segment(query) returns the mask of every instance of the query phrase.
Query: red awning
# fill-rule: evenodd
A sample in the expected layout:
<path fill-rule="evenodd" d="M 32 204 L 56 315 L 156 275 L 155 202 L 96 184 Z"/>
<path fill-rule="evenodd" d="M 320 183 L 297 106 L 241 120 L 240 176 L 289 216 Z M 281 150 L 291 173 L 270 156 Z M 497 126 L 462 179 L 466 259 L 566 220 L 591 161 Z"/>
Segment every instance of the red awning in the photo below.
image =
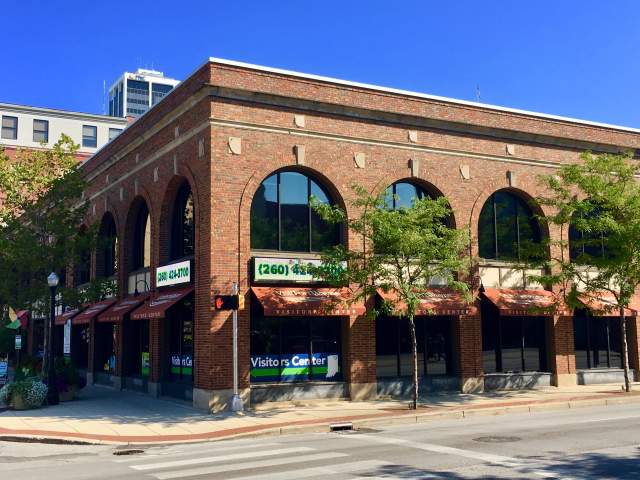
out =
<path fill-rule="evenodd" d="M 56 316 L 55 321 L 55 325 L 64 325 L 68 319 L 72 319 L 81 312 L 81 309 L 75 308 L 77 309 L 69 310 L 60 315 Z"/>
<path fill-rule="evenodd" d="M 416 310 L 416 315 L 431 315 L 435 316 L 442 315 L 466 315 L 471 312 L 472 306 L 468 304 L 460 293 L 447 288 L 430 288 L 419 292 L 420 300 Z M 406 307 L 405 303 L 399 300 L 396 291 L 385 292 L 381 289 L 377 289 L 377 293 L 383 300 L 391 303 L 399 310 L 404 310 Z"/>
<path fill-rule="evenodd" d="M 126 314 L 132 311 L 145 301 L 146 301 L 150 294 L 144 294 L 138 296 L 128 297 L 116 303 L 104 311 L 97 317 L 97 321 L 102 323 L 105 322 L 118 322 L 122 320 Z"/>
<path fill-rule="evenodd" d="M 26 328 L 28 324 L 29 314 L 30 313 L 26 310 L 20 310 L 16 312 L 16 317 L 18 321 L 19 319 L 21 326 L 21 328 Z"/>
<path fill-rule="evenodd" d="M 263 306 L 265 316 L 341 316 L 360 315 L 365 312 L 364 304 L 357 304 L 349 305 L 350 292 L 345 288 L 306 288 L 252 287 L 252 291 Z"/>
<path fill-rule="evenodd" d="M 544 316 L 553 315 L 558 306 L 558 299 L 552 292 L 544 290 L 525 290 L 503 289 L 486 288 L 482 294 L 499 309 L 500 315 L 511 316 Z"/>
<path fill-rule="evenodd" d="M 578 295 L 578 299 L 586 308 L 590 310 L 591 314 L 595 316 L 608 316 L 619 317 L 619 310 L 616 306 L 616 301 L 612 293 L 608 292 L 592 292 L 590 293 L 583 293 Z M 635 317 L 638 315 L 638 311 L 633 308 L 625 308 L 625 317 Z"/>
<path fill-rule="evenodd" d="M 138 320 L 158 318 L 164 318 L 167 310 L 194 291 L 194 287 L 190 286 L 191 287 L 170 290 L 151 297 L 149 302 L 145 302 L 138 308 L 132 312 L 130 318 L 133 320 Z"/>
<path fill-rule="evenodd" d="M 105 310 L 111 306 L 115 303 L 115 299 L 107 299 L 94 304 L 88 307 L 81 313 L 76 316 L 72 319 L 72 324 L 77 325 L 90 323 L 90 321 L 96 317 Z"/>

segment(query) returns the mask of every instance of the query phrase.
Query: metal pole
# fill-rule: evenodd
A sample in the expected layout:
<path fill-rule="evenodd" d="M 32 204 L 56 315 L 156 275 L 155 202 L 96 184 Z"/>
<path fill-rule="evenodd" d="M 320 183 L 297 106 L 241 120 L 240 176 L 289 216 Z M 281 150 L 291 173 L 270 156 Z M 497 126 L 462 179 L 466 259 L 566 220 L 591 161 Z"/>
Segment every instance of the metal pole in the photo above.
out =
<path fill-rule="evenodd" d="M 243 411 L 243 403 L 239 393 L 238 366 L 238 311 L 237 308 L 232 311 L 233 325 L 233 394 L 231 402 L 231 410 L 234 412 L 238 412 Z M 234 295 L 238 295 L 238 284 L 234 281 L 232 291 Z"/>
<path fill-rule="evenodd" d="M 50 308 L 50 313 L 48 335 L 48 352 L 47 378 L 48 390 L 47 397 L 48 405 L 57 405 L 59 402 L 59 393 L 57 387 L 57 382 L 54 361 L 54 347 L 53 343 L 54 335 L 55 303 L 55 298 L 56 286 L 49 287 L 51 291 Z"/>

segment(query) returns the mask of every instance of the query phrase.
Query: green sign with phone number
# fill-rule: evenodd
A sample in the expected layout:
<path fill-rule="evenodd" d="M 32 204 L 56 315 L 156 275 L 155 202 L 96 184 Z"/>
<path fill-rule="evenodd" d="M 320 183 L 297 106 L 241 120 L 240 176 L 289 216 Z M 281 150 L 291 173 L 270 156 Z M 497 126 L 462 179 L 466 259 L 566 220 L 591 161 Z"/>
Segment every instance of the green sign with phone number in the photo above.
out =
<path fill-rule="evenodd" d="M 309 271 L 309 266 L 317 267 L 321 265 L 321 261 L 317 259 L 270 258 L 256 257 L 254 260 L 254 281 L 258 282 L 277 281 L 286 281 L 298 283 L 309 283 L 317 280 Z"/>

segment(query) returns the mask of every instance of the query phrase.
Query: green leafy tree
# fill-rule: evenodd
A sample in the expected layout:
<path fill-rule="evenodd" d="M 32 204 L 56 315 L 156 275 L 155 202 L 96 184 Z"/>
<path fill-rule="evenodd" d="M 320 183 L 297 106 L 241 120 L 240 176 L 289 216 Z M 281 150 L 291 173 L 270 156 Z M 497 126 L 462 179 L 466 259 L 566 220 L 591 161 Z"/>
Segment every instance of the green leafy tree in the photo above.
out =
<path fill-rule="evenodd" d="M 582 308 L 586 306 L 597 313 L 618 316 L 621 328 L 625 391 L 630 392 L 628 349 L 625 311 L 630 305 L 633 296 L 640 283 L 640 185 L 637 178 L 640 173 L 640 164 L 629 154 L 594 154 L 587 152 L 581 156 L 581 163 L 562 166 L 556 174 L 541 177 L 541 181 L 549 193 L 539 198 L 541 204 L 549 206 L 552 213 L 543 219 L 560 232 L 560 238 L 549 241 L 552 254 L 545 266 L 548 273 L 538 279 L 547 284 L 558 285 L 563 293 L 563 301 L 571 308 Z M 608 302 L 599 302 L 605 296 Z M 567 237 L 571 228 L 572 238 Z"/>
<path fill-rule="evenodd" d="M 312 207 L 325 221 L 344 225 L 354 241 L 349 243 L 349 247 L 338 245 L 323 251 L 321 266 L 311 268 L 311 273 L 321 279 L 333 284 L 346 286 L 352 290 L 351 302 L 368 301 L 378 289 L 394 292 L 398 300 L 395 304 L 384 304 L 381 310 L 407 319 L 410 329 L 413 357 L 412 374 L 412 407 L 417 409 L 418 391 L 417 344 L 414 318 L 421 299 L 421 292 L 437 279 L 439 284 L 456 290 L 469 297 L 469 286 L 458 278 L 457 273 L 464 271 L 469 265 L 469 232 L 465 229 L 453 229 L 448 226 L 451 210 L 446 198 L 415 200 L 411 207 L 404 207 L 394 210 L 387 208 L 388 195 L 372 195 L 362 186 L 354 186 L 353 210 L 357 214 L 351 217 L 341 208 L 312 200 Z M 381 312 L 370 310 L 373 317 Z"/>

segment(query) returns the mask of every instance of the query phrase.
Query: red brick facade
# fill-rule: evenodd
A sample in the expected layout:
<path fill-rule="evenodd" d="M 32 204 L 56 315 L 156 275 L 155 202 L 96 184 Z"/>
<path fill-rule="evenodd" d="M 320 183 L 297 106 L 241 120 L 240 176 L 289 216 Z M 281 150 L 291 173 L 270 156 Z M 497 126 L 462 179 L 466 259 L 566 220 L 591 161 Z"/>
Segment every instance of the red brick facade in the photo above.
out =
<path fill-rule="evenodd" d="M 470 226 L 472 239 L 471 255 L 478 256 L 477 230 L 480 210 L 493 191 L 508 189 L 531 202 L 541 191 L 535 176 L 551 173 L 558 164 L 576 162 L 583 150 L 610 151 L 640 147 L 640 134 L 626 130 L 324 80 L 210 60 L 82 167 L 90 184 L 86 196 L 90 203 L 88 222 L 99 222 L 106 211 L 114 215 L 120 244 L 119 281 L 121 296 L 125 294 L 131 258 L 133 214 L 137 203 L 145 201 L 151 217 L 151 270 L 168 261 L 170 222 L 176 190 L 186 180 L 193 191 L 196 212 L 195 299 L 195 347 L 194 400 L 198 405 L 225 406 L 232 385 L 231 314 L 212 309 L 212 294 L 231 292 L 232 282 L 238 282 L 248 307 L 239 312 L 239 352 L 240 388 L 249 388 L 250 311 L 252 303 L 250 288 L 250 211 L 254 194 L 264 178 L 283 167 L 312 174 L 350 213 L 351 185 L 357 183 L 372 191 L 381 191 L 398 180 L 409 179 L 449 198 L 457 227 Z M 367 319 L 353 317 L 344 320 L 343 363 L 347 385 L 376 385 L 375 325 Z M 479 313 L 454 319 L 453 332 L 456 372 L 466 390 L 465 382 L 478 383 L 483 375 L 481 317 Z M 553 375 L 576 375 L 571 317 L 556 317 L 547 320 L 549 365 Z M 160 381 L 161 324 L 152 319 L 150 328 L 151 382 Z M 630 327 L 631 364 L 638 369 L 638 329 L 635 320 Z M 364 165 L 356 165 L 355 154 L 364 159 Z M 351 388 L 352 398 L 361 397 Z M 346 238 L 353 245 L 358 239 Z"/>

